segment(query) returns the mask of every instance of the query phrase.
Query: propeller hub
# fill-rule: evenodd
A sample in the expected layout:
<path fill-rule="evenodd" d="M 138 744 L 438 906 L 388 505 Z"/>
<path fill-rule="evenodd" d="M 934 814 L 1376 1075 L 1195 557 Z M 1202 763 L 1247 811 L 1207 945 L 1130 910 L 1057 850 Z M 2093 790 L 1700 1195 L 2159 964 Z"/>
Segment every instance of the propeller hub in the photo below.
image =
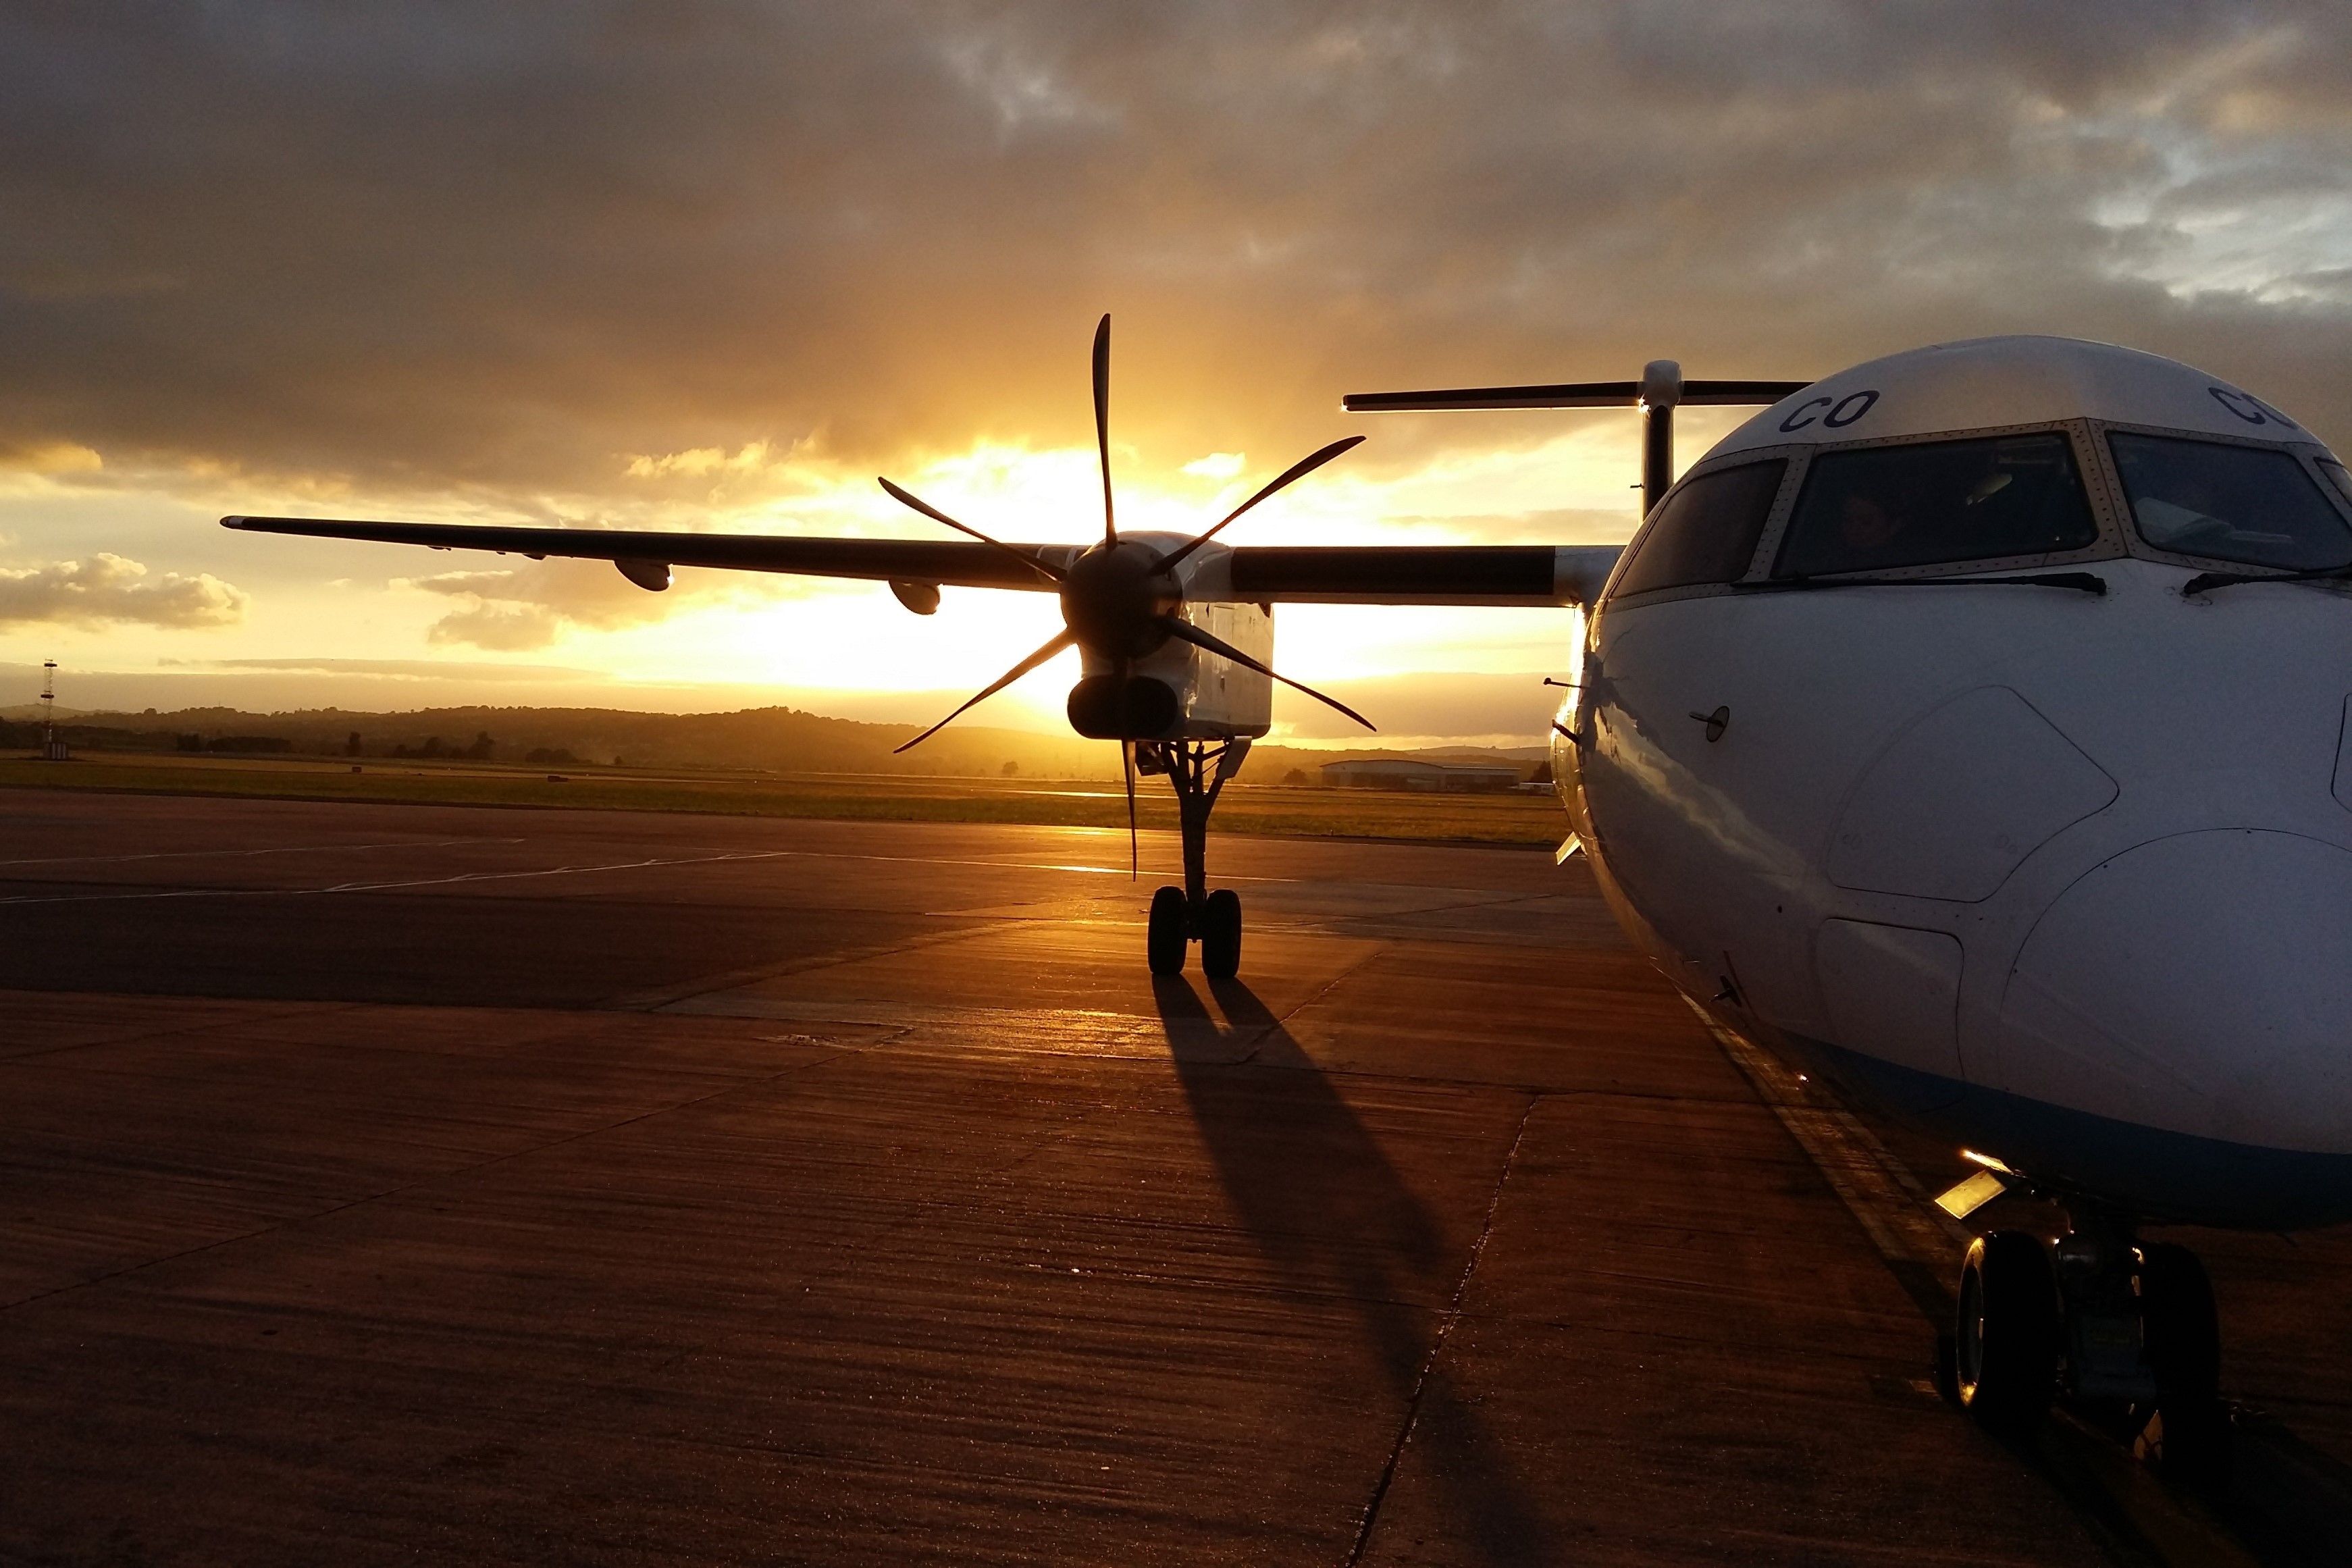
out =
<path fill-rule="evenodd" d="M 1060 600 L 1066 625 L 1086 651 L 1114 660 L 1137 659 L 1154 652 L 1169 639 L 1163 620 L 1181 607 L 1182 591 L 1173 574 L 1159 569 L 1160 551 L 1143 542 L 1124 541 L 1096 546 L 1070 565 L 1060 587 Z"/>

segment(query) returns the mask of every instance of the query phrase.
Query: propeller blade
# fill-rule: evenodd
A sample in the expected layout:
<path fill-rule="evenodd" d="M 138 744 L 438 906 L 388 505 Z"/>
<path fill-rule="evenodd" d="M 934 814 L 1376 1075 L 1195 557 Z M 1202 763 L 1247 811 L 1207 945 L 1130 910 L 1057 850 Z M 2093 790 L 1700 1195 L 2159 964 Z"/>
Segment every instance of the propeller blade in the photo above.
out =
<path fill-rule="evenodd" d="M 886 478 L 877 476 L 877 482 L 886 492 L 903 504 L 937 521 L 990 545 L 1032 566 L 1042 574 L 1057 583 L 1065 577 L 1064 572 L 1019 549 L 994 539 L 947 515 Z"/>
<path fill-rule="evenodd" d="M 968 710 L 1013 683 L 1074 644 L 1076 635 L 1066 628 L 1002 677 L 931 727 L 894 749 L 893 754 L 904 752 L 937 732 Z"/>
<path fill-rule="evenodd" d="M 1133 742 L 1121 740 L 1123 772 L 1130 828 L 1130 868 L 1131 880 L 1139 880 L 1139 854 L 1137 822 L 1137 808 L 1133 763 Z"/>
<path fill-rule="evenodd" d="M 1239 649 L 1172 615 L 1160 617 L 1159 624 L 1171 637 L 1215 653 L 1308 695 L 1376 732 L 1376 726 L 1354 710 L 1330 697 L 1283 675 Z"/>
<path fill-rule="evenodd" d="M 1154 570 L 1164 572 L 1178 563 L 1235 520 L 1278 491 L 1360 443 L 1365 437 L 1353 436 L 1331 443 L 1305 458 L 1257 491 L 1214 526 L 1160 559 Z"/>
<path fill-rule="evenodd" d="M 1117 543 L 1108 441 L 1108 414 L 1110 316 L 1107 313 L 1101 318 L 1094 342 L 1092 354 L 1093 398 L 1102 474 L 1106 521 L 1106 544 Z"/>

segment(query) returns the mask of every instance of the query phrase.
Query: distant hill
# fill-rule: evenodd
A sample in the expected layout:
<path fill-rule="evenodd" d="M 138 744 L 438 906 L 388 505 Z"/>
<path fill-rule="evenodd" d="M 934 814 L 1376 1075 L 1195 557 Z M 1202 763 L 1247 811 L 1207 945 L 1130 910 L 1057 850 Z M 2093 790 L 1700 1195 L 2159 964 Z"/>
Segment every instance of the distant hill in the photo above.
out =
<path fill-rule="evenodd" d="M 371 758 L 421 755 L 535 765 L 999 776 L 1009 768 L 1023 775 L 1108 780 L 1119 774 L 1118 749 L 1109 742 L 973 725 L 954 725 L 907 754 L 892 753 L 919 727 L 841 720 L 780 706 L 703 714 L 670 714 L 589 708 L 454 707 L 394 713 L 324 709 L 261 714 L 221 707 L 130 713 L 59 711 L 58 731 L 78 751 L 205 751 Z M 1486 752 L 1452 748 L 1407 752 L 1375 747 L 1339 752 L 1260 745 L 1254 749 L 1241 777 L 1249 783 L 1319 782 L 1319 764 L 1346 758 L 1402 755 L 1517 763 L 1531 769 L 1545 753 L 1539 746 Z M 38 741 L 38 713 L 0 720 L 0 747 L 30 747 Z"/>

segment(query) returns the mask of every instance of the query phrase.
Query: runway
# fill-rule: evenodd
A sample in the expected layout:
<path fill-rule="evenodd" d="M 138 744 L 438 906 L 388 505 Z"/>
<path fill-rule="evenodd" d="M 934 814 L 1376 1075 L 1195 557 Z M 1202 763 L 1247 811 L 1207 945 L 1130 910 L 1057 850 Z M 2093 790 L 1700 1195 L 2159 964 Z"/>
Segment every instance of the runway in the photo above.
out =
<path fill-rule="evenodd" d="M 1937 1400 L 1919 1294 L 1754 1079 L 1617 934 L 1580 864 L 1525 852 L 1276 838 L 1212 842 L 1213 880 L 1241 890 L 1249 921 L 1241 983 L 1158 982 L 1142 966 L 1142 906 L 1175 865 L 1173 839 L 1146 836 L 1143 881 L 1129 881 L 1125 835 L 1083 830 L 6 792 L 0 805 L 0 1561 L 35 1563 L 1817 1563 L 2313 1561 L 2352 1515 L 2352 1237 L 2200 1237 L 2231 1336 L 2227 1381 L 2258 1441 L 2235 1499 L 2183 1504 L 2070 1447 L 2003 1447 Z M 1879 1130 L 1931 1190 L 1948 1152 Z"/>

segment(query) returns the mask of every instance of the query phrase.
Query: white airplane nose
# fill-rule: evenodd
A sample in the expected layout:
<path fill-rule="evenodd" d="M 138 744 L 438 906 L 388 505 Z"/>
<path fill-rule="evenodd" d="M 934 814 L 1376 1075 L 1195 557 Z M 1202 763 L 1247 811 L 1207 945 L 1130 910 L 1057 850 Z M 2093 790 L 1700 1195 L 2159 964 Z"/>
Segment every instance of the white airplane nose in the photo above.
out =
<path fill-rule="evenodd" d="M 2286 831 L 2196 831 L 2147 842 L 2105 862 L 2066 889 L 2032 928 L 2011 974 L 2002 1005 L 2000 1088 L 2040 1104 L 2259 1152 L 2352 1152 L 2352 851 Z"/>

